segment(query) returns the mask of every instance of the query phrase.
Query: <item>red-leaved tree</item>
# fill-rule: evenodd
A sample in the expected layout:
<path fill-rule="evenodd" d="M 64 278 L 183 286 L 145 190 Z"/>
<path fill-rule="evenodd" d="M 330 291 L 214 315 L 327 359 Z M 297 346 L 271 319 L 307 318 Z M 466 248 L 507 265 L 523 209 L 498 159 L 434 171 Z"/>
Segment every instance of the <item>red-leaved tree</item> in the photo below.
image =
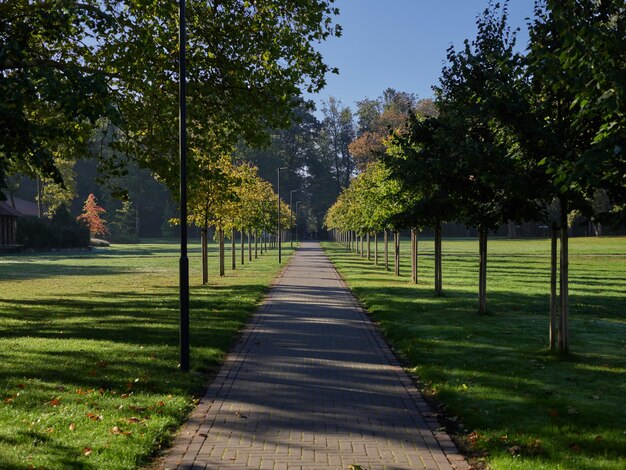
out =
<path fill-rule="evenodd" d="M 100 217 L 100 214 L 106 212 L 106 210 L 97 204 L 96 199 L 93 193 L 90 193 L 83 207 L 83 213 L 77 217 L 77 221 L 84 223 L 89 229 L 91 236 L 107 235 L 110 232 L 106 226 L 106 221 Z"/>

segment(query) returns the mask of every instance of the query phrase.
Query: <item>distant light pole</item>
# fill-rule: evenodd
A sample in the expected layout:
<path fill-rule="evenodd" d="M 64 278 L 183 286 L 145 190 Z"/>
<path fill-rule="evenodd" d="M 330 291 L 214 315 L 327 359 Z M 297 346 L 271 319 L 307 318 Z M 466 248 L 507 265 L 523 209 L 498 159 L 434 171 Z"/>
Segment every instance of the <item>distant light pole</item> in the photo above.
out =
<path fill-rule="evenodd" d="M 179 274 L 179 297 L 180 313 L 179 332 L 180 366 L 181 370 L 187 372 L 190 367 L 189 313 L 189 263 L 187 253 L 187 161 L 186 96 L 186 0 L 179 0 L 179 145 L 180 167 L 180 218 L 181 222 L 180 245 Z"/>
<path fill-rule="evenodd" d="M 297 201 L 296 204 L 296 209 L 295 213 L 296 219 L 296 242 L 298 242 L 299 235 L 298 230 L 298 208 L 299 204 L 303 201 Z"/>
<path fill-rule="evenodd" d="M 278 234 L 277 232 L 278 250 L 278 258 L 280 264 L 282 262 L 281 249 L 281 236 L 280 217 L 281 213 L 280 209 L 281 209 L 280 186 L 280 171 L 288 169 L 286 167 L 279 167 L 277 170 L 277 179 L 278 201 L 278 215 L 277 220 L 278 218 L 277 226 Z"/>
<path fill-rule="evenodd" d="M 291 190 L 290 193 L 290 222 L 291 236 L 290 238 L 291 248 L 293 248 L 293 235 L 294 231 L 293 226 L 293 194 L 299 190 Z"/>

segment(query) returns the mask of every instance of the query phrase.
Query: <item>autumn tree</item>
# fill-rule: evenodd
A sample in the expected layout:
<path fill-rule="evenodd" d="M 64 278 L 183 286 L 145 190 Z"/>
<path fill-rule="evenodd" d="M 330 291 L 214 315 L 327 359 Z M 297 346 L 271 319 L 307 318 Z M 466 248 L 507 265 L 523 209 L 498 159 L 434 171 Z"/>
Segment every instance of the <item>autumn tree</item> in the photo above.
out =
<path fill-rule="evenodd" d="M 77 217 L 78 221 L 86 225 L 89 229 L 91 236 L 95 237 L 108 235 L 109 231 L 106 225 L 106 220 L 101 218 L 100 214 L 106 213 L 105 209 L 98 205 L 95 197 L 93 193 L 90 193 L 83 207 L 83 213 Z"/>

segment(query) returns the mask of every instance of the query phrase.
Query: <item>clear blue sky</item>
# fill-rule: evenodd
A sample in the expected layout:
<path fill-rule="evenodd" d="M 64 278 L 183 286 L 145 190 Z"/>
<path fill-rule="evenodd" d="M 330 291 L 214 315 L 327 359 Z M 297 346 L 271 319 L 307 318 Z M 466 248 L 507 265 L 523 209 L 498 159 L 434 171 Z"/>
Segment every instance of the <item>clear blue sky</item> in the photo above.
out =
<path fill-rule="evenodd" d="M 321 101 L 333 96 L 341 100 L 344 105 L 354 108 L 354 102 L 366 98 L 376 98 L 388 87 L 417 94 L 418 98 L 432 97 L 431 87 L 437 84 L 446 56 L 446 49 L 452 44 L 460 49 L 465 39 L 473 39 L 476 34 L 476 16 L 485 9 L 488 0 L 339 0 L 335 3 L 341 11 L 337 21 L 343 28 L 343 37 L 330 39 L 318 47 L 328 64 L 341 70 L 339 75 L 329 75 L 327 87 L 318 95 L 306 96 L 315 101 L 319 111 Z M 511 0 L 509 7 L 509 25 L 521 28 L 517 46 L 524 48 L 527 42 L 526 18 L 532 15 L 534 0 Z"/>

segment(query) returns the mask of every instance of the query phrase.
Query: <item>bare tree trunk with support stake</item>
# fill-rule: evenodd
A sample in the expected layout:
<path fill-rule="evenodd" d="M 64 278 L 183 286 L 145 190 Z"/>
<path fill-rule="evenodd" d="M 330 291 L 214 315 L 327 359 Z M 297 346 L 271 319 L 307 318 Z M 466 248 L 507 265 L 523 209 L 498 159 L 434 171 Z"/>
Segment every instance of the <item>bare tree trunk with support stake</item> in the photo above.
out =
<path fill-rule="evenodd" d="M 247 233 L 248 249 L 248 261 L 251 262 L 252 260 L 252 252 L 251 237 L 251 233 L 249 229 Z"/>
<path fill-rule="evenodd" d="M 201 246 L 202 268 L 202 282 L 205 286 L 208 282 L 208 228 L 208 223 L 206 218 L 204 224 L 201 230 Z"/>
<path fill-rule="evenodd" d="M 487 252 L 488 230 L 483 227 L 479 227 L 479 313 L 484 315 L 487 311 L 486 301 L 487 269 Z"/>
<path fill-rule="evenodd" d="M 417 231 L 413 228 L 411 231 L 411 249 L 412 271 L 412 282 L 416 284 L 418 283 L 418 250 Z"/>
<path fill-rule="evenodd" d="M 367 235 L 367 241 L 366 239 L 367 245 L 367 260 L 370 261 L 371 259 L 371 241 L 370 232 L 368 232 Z"/>
<path fill-rule="evenodd" d="M 549 337 L 550 351 L 555 352 L 557 349 L 557 314 L 558 310 L 557 287 L 557 255 L 558 229 L 557 224 L 553 221 L 551 228 L 551 262 L 550 285 L 550 312 Z"/>
<path fill-rule="evenodd" d="M 441 241 L 442 237 L 441 223 L 437 222 L 435 229 L 435 294 L 440 297 L 443 293 L 442 284 L 442 245 Z"/>
<path fill-rule="evenodd" d="M 218 232 L 219 240 L 219 274 L 222 278 L 225 274 L 225 258 L 224 235 L 224 231 L 221 227 Z"/>
<path fill-rule="evenodd" d="M 241 264 L 243 267 L 245 260 L 245 251 L 244 232 L 244 228 L 241 228 L 240 233 L 240 252 Z"/>
<path fill-rule="evenodd" d="M 258 259 L 258 251 L 259 247 L 258 240 L 258 231 L 256 231 L 254 235 L 254 248 L 255 246 L 254 252 L 255 250 L 255 256 L 254 254 L 255 259 Z"/>
<path fill-rule="evenodd" d="M 388 231 L 386 228 L 384 231 L 384 264 L 385 270 L 389 271 L 389 242 Z"/>
<path fill-rule="evenodd" d="M 400 232 L 396 230 L 395 232 L 394 230 L 394 268 L 395 274 L 396 276 L 400 276 Z"/>
<path fill-rule="evenodd" d="M 558 340 L 559 353 L 566 355 L 569 354 L 569 305 L 568 282 L 568 240 L 567 205 L 565 201 L 561 201 L 560 228 L 561 241 L 560 245 L 560 308 Z"/>
<path fill-rule="evenodd" d="M 377 267 L 379 263 L 379 259 L 378 240 L 378 232 L 374 232 L 374 262 Z"/>
<path fill-rule="evenodd" d="M 236 268 L 236 229 L 234 228 L 232 229 L 231 240 L 231 266 L 234 271 Z"/>

